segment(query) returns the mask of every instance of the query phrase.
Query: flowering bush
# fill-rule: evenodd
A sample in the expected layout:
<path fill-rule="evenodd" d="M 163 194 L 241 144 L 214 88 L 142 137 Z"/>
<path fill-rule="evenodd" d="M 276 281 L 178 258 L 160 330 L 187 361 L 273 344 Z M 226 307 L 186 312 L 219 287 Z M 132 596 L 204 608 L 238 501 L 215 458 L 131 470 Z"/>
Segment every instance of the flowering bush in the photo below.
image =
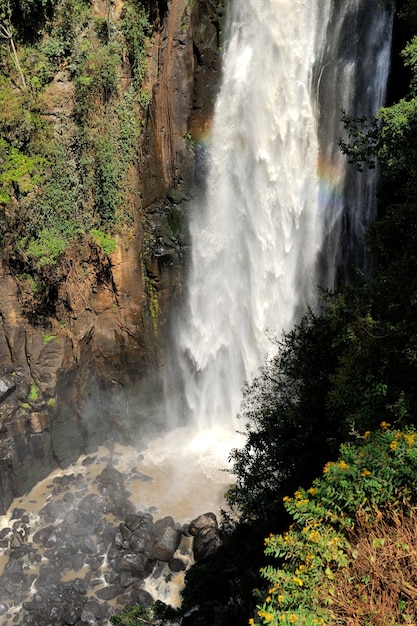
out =
<path fill-rule="evenodd" d="M 262 574 L 269 581 L 270 588 L 262 606 L 258 607 L 257 618 L 261 619 L 260 623 L 277 625 L 302 624 L 309 626 L 334 623 L 334 610 L 342 604 L 338 598 L 339 585 L 334 584 L 358 556 L 354 546 L 360 542 L 357 535 L 376 527 L 389 513 L 389 519 L 398 519 L 406 507 L 409 513 L 417 508 L 417 433 L 413 427 L 403 431 L 390 430 L 388 423 L 382 422 L 380 430 L 373 433 L 367 432 L 354 443 L 348 443 L 341 446 L 338 461 L 326 463 L 322 476 L 314 481 L 311 489 L 299 489 L 292 497 L 284 497 L 284 506 L 294 520 L 287 532 L 280 535 L 270 535 L 265 541 L 265 554 L 276 558 L 279 562 L 278 568 L 270 565 L 262 569 Z M 254 617 L 248 623 L 256 624 Z"/>

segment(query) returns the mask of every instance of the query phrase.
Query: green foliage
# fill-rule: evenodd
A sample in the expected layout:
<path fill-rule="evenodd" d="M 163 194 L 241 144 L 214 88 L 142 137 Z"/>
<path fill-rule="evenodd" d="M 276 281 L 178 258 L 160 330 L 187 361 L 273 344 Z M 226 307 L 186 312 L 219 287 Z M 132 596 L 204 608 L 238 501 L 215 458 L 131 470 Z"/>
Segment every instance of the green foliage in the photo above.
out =
<path fill-rule="evenodd" d="M 95 40 L 86 37 L 82 42 L 81 46 L 81 50 L 78 60 L 75 79 L 75 94 L 77 105 L 77 111 L 81 121 L 83 121 L 83 116 L 88 116 L 89 110 L 99 99 L 104 103 L 108 102 L 112 96 L 117 95 L 119 87 L 120 70 L 121 62 L 121 51 L 116 41 L 111 41 L 107 44 L 101 45 Z"/>
<path fill-rule="evenodd" d="M 356 165 L 358 171 L 363 171 L 365 165 L 370 169 L 376 168 L 376 161 L 380 144 L 380 127 L 377 119 L 373 118 L 369 120 L 365 117 L 351 119 L 344 109 L 342 111 L 341 119 L 349 141 L 339 139 L 339 146 L 344 154 L 346 155 L 349 163 Z"/>
<path fill-rule="evenodd" d="M 38 386 L 34 383 L 33 382 L 30 386 L 29 396 L 28 397 L 29 401 L 37 401 L 39 398 L 39 390 Z"/>
<path fill-rule="evenodd" d="M 117 615 L 110 618 L 110 621 L 113 626 L 142 626 L 153 623 L 149 621 L 148 611 L 144 608 L 142 606 L 138 605 L 122 614 Z"/>
<path fill-rule="evenodd" d="M 147 70 L 147 41 L 151 31 L 148 13 L 139 0 L 129 0 L 125 5 L 122 26 L 122 30 L 126 41 L 135 87 L 140 90 L 142 82 Z"/>
<path fill-rule="evenodd" d="M 0 21 L 6 30 L 2 34 L 2 69 L 0 77 L 0 204 L 1 212 L 0 229 L 1 243 L 13 270 L 19 273 L 23 267 L 37 289 L 29 289 L 28 281 L 21 280 L 24 296 L 35 295 L 39 306 L 44 298 L 50 308 L 57 293 L 57 283 L 65 278 L 65 255 L 94 230 L 96 242 L 106 254 L 112 254 L 115 244 L 114 233 L 122 231 L 131 223 L 134 205 L 133 193 L 138 193 L 134 173 L 141 130 L 140 108 L 150 100 L 142 83 L 147 64 L 147 39 L 150 34 L 149 9 L 145 10 L 140 2 L 129 0 L 124 5 L 122 20 L 104 19 L 96 15 L 89 0 L 9 0 L 2 0 L 3 16 Z M 61 84 L 69 96 L 67 103 L 59 101 L 57 112 L 50 113 Z M 133 80 L 126 79 L 126 53 L 132 63 Z M 52 85 L 59 71 L 59 81 Z M 27 23 L 21 24 L 23 14 Z"/>
<path fill-rule="evenodd" d="M 12 146 L 4 139 L 0 139 L 0 204 L 8 204 L 13 195 L 17 195 L 26 194 L 34 190 L 36 186 L 40 181 L 40 173 L 45 167 L 47 163 L 46 159 L 37 156 L 31 157 L 24 154 L 19 149 Z"/>
<path fill-rule="evenodd" d="M 164 618 L 167 617 L 171 617 L 174 612 L 171 608 L 161 602 L 157 601 L 150 608 L 145 608 L 141 605 L 137 605 L 121 613 L 111 617 L 110 621 L 113 626 L 147 626 L 151 625 L 156 626 L 161 626 L 165 623 Z M 175 621 L 168 621 L 171 625 L 178 623 Z"/>
<path fill-rule="evenodd" d="M 109 255 L 116 251 L 117 248 L 115 240 L 108 234 L 96 229 L 92 229 L 90 232 L 92 237 L 102 250 L 105 255 Z"/>
<path fill-rule="evenodd" d="M 382 515 L 381 510 L 400 513 L 404 506 L 416 508 L 417 500 L 417 432 L 412 428 L 401 431 L 388 429 L 388 424 L 382 423 L 382 429 L 372 433 L 368 432 L 360 439 L 354 443 L 342 445 L 339 458 L 335 462 L 326 464 L 322 477 L 315 480 L 310 488 L 296 491 L 293 498 L 284 497 L 285 507 L 293 521 L 288 531 L 283 534 L 269 536 L 266 540 L 266 554 L 279 561 L 279 565 L 272 564 L 261 569 L 270 586 L 263 605 L 258 607 L 258 614 L 263 623 L 286 624 L 300 623 L 309 625 L 333 623 L 332 603 L 338 571 L 346 567 L 353 552 L 350 542 L 359 519 L 370 524 Z"/>
<path fill-rule="evenodd" d="M 60 255 L 64 253 L 67 247 L 67 242 L 64 238 L 61 233 L 55 230 L 44 228 L 39 234 L 37 238 L 30 241 L 26 247 L 23 242 L 22 242 L 27 254 L 35 259 L 36 265 L 39 269 L 40 268 L 46 265 L 54 265 Z"/>

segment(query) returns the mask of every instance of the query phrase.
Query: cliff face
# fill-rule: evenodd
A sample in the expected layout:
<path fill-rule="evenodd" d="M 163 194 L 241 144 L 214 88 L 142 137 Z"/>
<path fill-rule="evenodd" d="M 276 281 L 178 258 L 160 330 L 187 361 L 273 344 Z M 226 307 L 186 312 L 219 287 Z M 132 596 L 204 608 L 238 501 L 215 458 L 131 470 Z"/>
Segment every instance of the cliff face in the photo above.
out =
<path fill-rule="evenodd" d="M 65 279 L 56 282 L 54 315 L 46 313 L 35 320 L 27 316 L 27 302 L 32 297 L 17 272 L 5 261 L 0 269 L 0 510 L 5 511 L 14 496 L 22 494 L 55 467 L 64 466 L 109 436 L 123 441 L 140 432 L 144 422 L 156 426 L 157 418 L 152 413 L 152 399 L 158 388 L 158 368 L 162 359 L 164 334 L 171 304 L 181 289 L 184 209 L 195 185 L 195 142 L 205 133 L 210 122 L 219 74 L 219 3 L 212 0 L 172 0 L 166 3 L 161 0 L 154 8 L 157 26 L 149 50 L 146 88 L 152 94 L 140 139 L 137 163 L 131 170 L 133 222 L 117 239 L 117 250 L 106 255 L 94 241 L 86 241 L 66 256 Z M 56 133 L 62 132 L 61 125 L 72 118 L 73 87 L 64 68 L 57 75 L 46 93 L 50 116 L 54 116 Z M 94 5 L 97 15 L 106 14 L 108 2 L 97 1 Z M 123 10 L 122 2 L 111 4 L 116 20 Z"/>

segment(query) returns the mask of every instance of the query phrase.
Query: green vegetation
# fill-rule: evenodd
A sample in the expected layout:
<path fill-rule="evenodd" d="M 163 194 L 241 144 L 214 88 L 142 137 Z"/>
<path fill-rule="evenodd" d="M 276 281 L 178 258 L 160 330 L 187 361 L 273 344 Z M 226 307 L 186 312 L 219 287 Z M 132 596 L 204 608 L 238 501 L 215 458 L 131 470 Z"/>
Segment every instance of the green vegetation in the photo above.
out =
<path fill-rule="evenodd" d="M 38 386 L 34 383 L 33 382 L 30 386 L 30 389 L 28 399 L 30 401 L 37 401 L 39 398 L 39 390 Z"/>
<path fill-rule="evenodd" d="M 315 480 L 310 488 L 296 491 L 293 498 L 284 497 L 285 507 L 292 520 L 289 530 L 279 535 L 271 534 L 266 540 L 266 555 L 272 555 L 279 564 L 265 566 L 262 571 L 270 586 L 264 604 L 258 607 L 257 616 L 263 624 L 273 623 L 287 625 L 296 623 L 308 625 L 338 623 L 337 619 L 347 619 L 354 608 L 366 623 L 393 623 L 393 615 L 385 616 L 386 621 L 378 622 L 380 609 L 384 603 L 384 590 L 369 575 L 370 571 L 356 577 L 347 569 L 350 561 L 355 568 L 355 561 L 361 557 L 357 545 L 371 535 L 375 561 L 388 539 L 386 533 L 380 534 L 382 521 L 397 534 L 394 546 L 397 556 L 410 564 L 412 544 L 399 541 L 399 521 L 416 523 L 414 518 L 417 511 L 417 460 L 416 431 L 412 428 L 401 431 L 388 429 L 389 424 L 381 423 L 382 430 L 367 432 L 353 443 L 342 444 L 338 461 L 326 463 L 322 477 Z M 396 606 L 403 620 L 394 623 L 413 623 L 416 617 L 416 590 L 411 585 L 401 588 L 401 567 L 393 563 L 387 564 L 379 563 L 379 576 L 392 575 L 391 594 L 396 597 Z M 410 575 L 416 578 L 417 571 Z"/>
<path fill-rule="evenodd" d="M 23 273 L 32 280 L 36 297 L 31 304 L 52 313 L 58 283 L 64 279 L 69 265 L 66 259 L 81 249 L 84 241 L 93 240 L 106 256 L 115 250 L 115 234 L 122 232 L 131 224 L 137 185 L 134 181 L 143 109 L 149 102 L 143 82 L 147 66 L 147 44 L 151 31 L 148 12 L 139 0 L 126 0 L 121 18 L 113 19 L 110 4 L 107 16 L 96 16 L 88 0 L 1 0 L 0 5 L 0 54 L 2 61 L 0 80 L 0 243 L 4 259 L 18 277 Z M 126 62 L 126 54 L 130 62 L 130 70 Z M 22 13 L 26 21 L 22 25 Z"/>

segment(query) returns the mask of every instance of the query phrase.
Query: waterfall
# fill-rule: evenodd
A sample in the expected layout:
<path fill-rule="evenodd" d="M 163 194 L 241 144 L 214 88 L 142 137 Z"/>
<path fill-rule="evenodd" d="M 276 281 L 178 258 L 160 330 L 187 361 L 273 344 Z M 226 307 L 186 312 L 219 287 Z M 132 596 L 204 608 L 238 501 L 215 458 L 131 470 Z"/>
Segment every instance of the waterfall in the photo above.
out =
<path fill-rule="evenodd" d="M 346 174 L 347 166 L 336 147 L 342 131 L 339 120 L 342 107 L 354 114 L 374 114 L 383 101 L 389 59 L 391 15 L 375 4 L 370 12 L 367 0 L 346 0 L 336 3 L 329 0 L 235 0 L 230 3 L 221 89 L 217 100 L 209 148 L 206 190 L 202 202 L 195 202 L 190 217 L 191 256 L 184 307 L 174 326 L 174 359 L 168 369 L 176 374 L 169 393 L 170 411 L 176 420 L 190 422 L 202 429 L 233 428 L 233 420 L 240 408 L 242 384 L 253 374 L 273 347 L 269 337 L 289 330 L 308 304 L 314 306 L 318 286 L 328 289 L 334 286 L 344 222 L 350 225 L 353 240 L 360 235 L 362 226 L 362 204 L 374 206 L 375 181 L 370 185 Z M 173 386 L 178 393 L 179 403 L 173 402 Z"/>

